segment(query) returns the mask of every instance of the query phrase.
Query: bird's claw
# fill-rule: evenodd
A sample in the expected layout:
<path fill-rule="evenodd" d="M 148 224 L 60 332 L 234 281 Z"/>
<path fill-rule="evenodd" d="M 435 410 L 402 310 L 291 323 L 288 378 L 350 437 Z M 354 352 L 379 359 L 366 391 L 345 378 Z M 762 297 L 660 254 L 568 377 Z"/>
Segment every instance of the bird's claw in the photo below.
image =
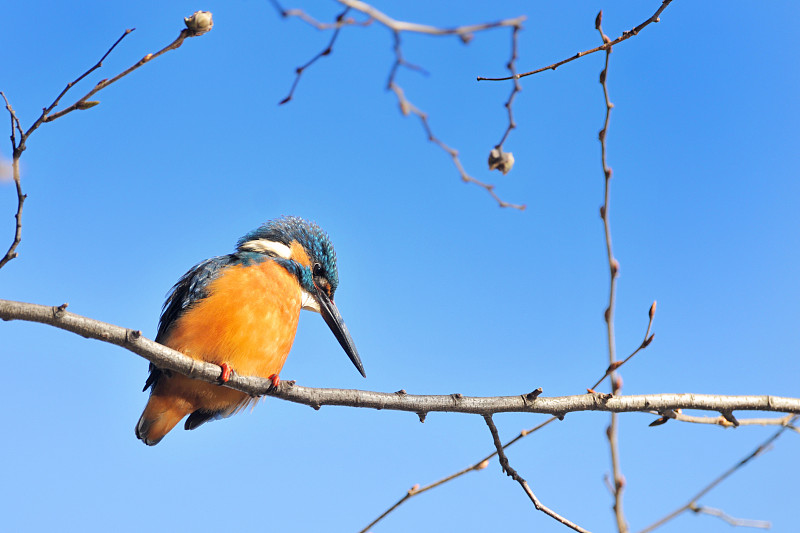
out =
<path fill-rule="evenodd" d="M 218 380 L 223 384 L 229 381 L 232 372 L 232 368 L 227 363 L 223 363 L 220 365 L 221 369 L 221 374 Z"/>
<path fill-rule="evenodd" d="M 273 374 L 268 377 L 271 381 L 271 385 L 267 388 L 267 393 L 272 393 L 276 391 L 280 383 L 280 379 L 278 375 L 279 374 Z"/>

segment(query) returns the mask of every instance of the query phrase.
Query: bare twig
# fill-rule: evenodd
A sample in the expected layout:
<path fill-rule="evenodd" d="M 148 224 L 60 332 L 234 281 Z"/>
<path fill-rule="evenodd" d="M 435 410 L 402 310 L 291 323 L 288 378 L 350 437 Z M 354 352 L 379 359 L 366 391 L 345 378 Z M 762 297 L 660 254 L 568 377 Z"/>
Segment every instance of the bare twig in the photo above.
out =
<path fill-rule="evenodd" d="M 135 27 L 124 31 L 122 35 L 114 42 L 97 63 L 71 82 L 69 82 L 63 90 L 47 108 L 43 108 L 41 115 L 26 132 L 25 139 L 42 124 L 56 119 L 70 111 L 65 110 L 52 116 L 48 115 L 55 108 L 70 89 L 90 74 L 102 66 L 103 62 L 108 56 L 125 37 L 135 30 Z M 73 110 L 77 109 L 79 102 L 86 102 L 91 95 L 98 91 L 93 92 L 72 105 L 69 109 Z M 24 141 L 21 141 L 22 149 L 25 150 Z"/>
<path fill-rule="evenodd" d="M 101 80 L 93 89 L 70 106 L 58 112 L 48 116 L 47 113 L 43 113 L 43 122 L 50 122 L 81 108 L 86 105 L 88 99 L 101 90 L 116 82 L 156 58 L 169 51 L 179 48 L 187 38 L 196 36 L 190 29 L 183 29 L 174 41 L 154 54 L 148 54 L 133 65 L 113 78 Z"/>
<path fill-rule="evenodd" d="M 358 533 L 365 533 L 376 524 L 410 498 L 418 495 L 464 475 L 470 472 L 485 469 L 492 458 L 497 455 L 497 451 L 494 451 L 481 460 L 466 468 L 423 487 L 416 485 L 409 490 L 398 502 L 393 505 Z M 529 430 L 524 430 L 518 435 L 503 445 L 503 449 L 507 448 L 526 436 L 539 430 L 557 419 L 553 417 Z"/>
<path fill-rule="evenodd" d="M 653 413 L 662 415 L 661 417 L 649 425 L 654 426 L 661 425 L 671 419 L 678 421 L 699 424 L 714 425 L 725 428 L 741 426 L 764 426 L 777 425 L 784 426 L 789 425 L 789 429 L 795 429 L 795 427 L 790 425 L 789 422 L 793 415 L 788 415 L 784 417 L 772 418 L 746 418 L 737 420 L 737 424 L 733 424 L 722 415 L 714 416 L 693 416 L 684 414 L 679 411 L 670 411 L 665 413 Z"/>
<path fill-rule="evenodd" d="M 518 58 L 518 34 L 522 26 L 512 26 L 512 34 L 511 57 L 506 67 L 510 71 L 513 82 L 513 87 L 508 99 L 503 106 L 507 109 L 508 117 L 508 125 L 500 141 L 494 148 L 501 149 L 512 130 L 516 128 L 516 124 L 514 119 L 512 107 L 515 97 L 522 89 L 519 79 L 516 75 L 516 61 Z"/>
<path fill-rule="evenodd" d="M 429 141 L 434 143 L 450 155 L 461 177 L 462 181 L 474 184 L 486 190 L 498 204 L 502 208 L 511 208 L 523 210 L 527 207 L 523 204 L 515 204 L 504 201 L 498 196 L 494 190 L 495 186 L 478 180 L 467 173 L 461 163 L 459 156 L 458 151 L 449 146 L 435 136 L 429 124 L 427 114 L 423 112 L 407 100 L 402 89 L 397 85 L 393 83 L 389 86 L 397 97 L 401 110 L 404 115 L 411 113 L 415 115 L 419 118 L 426 133 Z"/>
<path fill-rule="evenodd" d="M 360 533 L 364 533 L 398 507 L 410 498 L 445 483 L 467 474 L 467 473 L 485 468 L 489 460 L 493 458 L 498 453 L 495 451 L 472 465 L 426 486 L 421 488 L 417 486 L 404 495 L 401 499 L 362 530 Z M 649 312 L 649 321 L 647 329 L 645 333 L 645 339 L 641 345 L 623 361 L 613 368 L 610 366 L 606 373 L 590 390 L 596 388 L 611 372 L 630 360 L 633 356 L 652 342 L 653 337 L 650 333 L 654 317 L 656 306 L 655 301 L 651 306 Z M 503 445 L 504 449 L 510 446 L 525 437 L 537 431 L 558 419 L 557 417 L 552 417 L 535 427 L 529 430 L 522 430 L 519 435 Z M 748 424 L 746 421 L 742 421 L 742 425 Z"/>
<path fill-rule="evenodd" d="M 672 0 L 663 0 L 662 4 L 652 16 L 631 30 L 623 32 L 623 34 L 615 40 L 607 42 L 600 46 L 580 52 L 570 57 L 547 66 L 517 75 L 516 78 L 521 78 L 539 73 L 548 70 L 555 70 L 562 65 L 599 51 L 609 49 L 615 45 L 637 35 L 644 28 L 654 22 L 659 22 L 659 16 L 665 10 Z M 503 81 L 511 79 L 513 77 L 482 77 L 478 76 L 477 81 Z"/>
<path fill-rule="evenodd" d="M 788 429 L 790 425 L 796 421 L 797 417 L 795 415 L 787 424 L 782 427 L 767 439 L 752 452 L 707 485 L 685 504 L 661 519 L 641 530 L 639 533 L 647 533 L 656 529 L 683 513 L 691 509 L 696 505 L 697 501 L 731 475 L 750 461 L 769 449 L 770 445 Z"/>
<path fill-rule="evenodd" d="M 458 171 L 463 182 L 473 184 L 486 190 L 498 204 L 502 208 L 525 209 L 525 205 L 509 203 L 501 199 L 494 190 L 494 185 L 486 183 L 475 178 L 466 172 L 460 160 L 458 151 L 449 146 L 435 136 L 430 126 L 427 113 L 423 112 L 407 99 L 403 90 L 396 82 L 396 76 L 401 65 L 414 70 L 419 70 L 418 66 L 409 64 L 402 55 L 401 39 L 400 32 L 405 23 L 399 23 L 393 20 L 393 25 L 386 25 L 393 31 L 395 60 L 391 69 L 387 84 L 387 88 L 393 91 L 397 98 L 401 113 L 406 116 L 411 113 L 419 118 L 428 139 L 450 155 Z M 502 21 L 493 25 L 489 25 L 455 28 L 446 30 L 442 33 L 432 33 L 440 35 L 454 34 L 459 35 L 467 42 L 472 31 L 480 31 L 492 27 L 496 27 L 507 21 Z M 521 21 L 525 18 L 521 16 L 519 24 L 512 25 L 514 38 L 512 42 L 512 57 L 509 68 L 513 68 L 513 62 L 516 56 L 516 38 L 517 32 L 521 27 Z M 515 90 L 510 97 L 507 103 L 507 108 L 513 125 L 513 115 L 511 115 L 511 103 L 517 91 Z M 510 125 L 500 144 L 502 144 L 512 127 Z M 404 30 L 408 31 L 420 31 L 418 30 Z M 472 30 L 467 32 L 466 28 Z"/>
<path fill-rule="evenodd" d="M 336 18 L 335 28 L 332 36 L 326 48 L 318 53 L 307 62 L 296 69 L 296 75 L 293 83 L 287 96 L 279 102 L 279 106 L 288 103 L 292 98 L 302 76 L 303 72 L 321 58 L 329 55 L 333 52 L 333 47 L 340 33 L 341 29 L 345 24 L 343 22 L 350 8 L 346 7 L 343 12 L 339 14 Z"/>
<path fill-rule="evenodd" d="M 7 98 L 1 90 L 0 92 L 5 102 L 6 108 L 9 113 L 11 121 L 11 132 L 10 139 L 12 143 L 12 148 L 16 149 L 18 145 L 16 141 L 16 133 L 17 131 L 22 138 L 24 135 L 19 119 L 10 104 Z"/>
<path fill-rule="evenodd" d="M 445 28 L 396 20 L 367 3 L 356 0 L 336 0 L 346 8 L 334 24 L 323 24 L 299 9 L 286 10 L 275 0 L 270 1 L 282 17 L 294 16 L 319 29 L 334 29 L 334 35 L 326 48 L 305 64 L 297 68 L 296 76 L 288 95 L 280 103 L 285 103 L 291 100 L 303 71 L 319 59 L 331 53 L 333 45 L 342 27 L 346 25 L 367 25 L 374 21 L 386 27 L 392 34 L 394 42 L 394 59 L 386 86 L 396 95 L 402 115 L 415 114 L 419 119 L 429 141 L 437 145 L 450 156 L 463 182 L 473 184 L 485 190 L 497 203 L 500 208 L 526 209 L 524 205 L 507 202 L 501 199 L 495 191 L 495 186 L 477 179 L 466 172 L 460 160 L 458 152 L 434 135 L 426 113 L 417 108 L 405 95 L 403 90 L 396 80 L 399 69 L 403 67 L 418 71 L 423 69 L 408 62 L 403 57 L 401 43 L 401 34 L 405 32 L 437 36 L 455 36 L 465 43 L 470 42 L 474 33 L 500 27 L 511 27 L 513 31 L 511 69 L 516 55 L 516 35 L 526 17 L 520 17 L 487 23 Z M 344 18 L 344 14 L 353 9 L 369 18 L 363 23 L 351 22 Z M 511 113 L 511 104 L 518 88 L 512 94 L 506 105 L 509 113 L 510 125 L 500 145 L 513 127 L 513 117 Z"/>
<path fill-rule="evenodd" d="M 9 247 L 6 252 L 0 260 L 0 268 L 18 256 L 16 250 L 21 241 L 22 233 L 22 215 L 24 202 L 27 196 L 22 192 L 19 163 L 19 159 L 24 148 L 19 145 L 24 142 L 25 136 L 20 125 L 17 115 L 4 93 L 0 92 L 4 100 L 7 111 L 9 112 L 11 124 L 11 133 L 10 138 L 12 146 L 12 178 L 14 182 L 17 195 L 17 209 L 15 215 L 15 228 L 14 237 Z M 20 140 L 18 144 L 16 136 L 17 131 L 19 132 Z"/>
<path fill-rule="evenodd" d="M 622 365 L 616 359 L 616 352 L 614 319 L 617 277 L 619 270 L 619 263 L 613 253 L 609 214 L 610 184 L 612 172 L 607 163 L 606 136 L 613 106 L 610 100 L 606 81 L 610 56 L 612 48 L 607 46 L 604 66 L 599 78 L 603 91 L 606 109 L 604 125 L 599 134 L 601 146 L 601 159 L 604 178 L 604 203 L 600 210 L 603 223 L 607 257 L 609 268 L 609 292 L 608 305 L 604 314 L 607 327 L 607 334 L 609 365 L 612 387 L 612 395 L 620 394 L 621 380 L 617 375 L 615 369 Z M 628 533 L 628 528 L 623 509 L 623 494 L 625 483 L 621 470 L 619 451 L 617 414 L 612 412 L 610 422 L 606 432 L 609 443 L 613 478 L 614 512 L 619 533 Z M 599 11 L 594 24 L 605 44 L 610 40 L 602 31 L 602 11 Z"/>
<path fill-rule="evenodd" d="M 697 514 L 706 514 L 717 517 L 734 527 L 745 527 L 765 529 L 771 529 L 771 523 L 767 521 L 735 518 L 731 516 L 719 509 L 692 504 L 689 509 Z"/>
<path fill-rule="evenodd" d="M 504 451 L 504 447 L 500 440 L 498 431 L 492 419 L 491 415 L 485 415 L 484 419 L 491 432 L 494 444 L 496 448 L 499 462 L 504 473 L 520 484 L 537 510 L 541 511 L 564 525 L 576 531 L 584 533 L 589 533 L 587 530 L 567 519 L 542 504 L 535 495 L 525 479 L 511 466 L 507 457 Z"/>
<path fill-rule="evenodd" d="M 433 26 L 395 20 L 367 3 L 357 0 L 336 0 L 341 4 L 363 13 L 383 25 L 395 32 L 406 32 L 424 34 L 436 36 L 456 36 L 464 42 L 468 42 L 475 33 L 495 28 L 519 26 L 526 20 L 526 16 L 486 23 L 446 28 L 441 28 Z"/>
<path fill-rule="evenodd" d="M 360 23 L 351 18 L 337 18 L 334 22 L 330 23 L 321 22 L 311 16 L 301 9 L 284 9 L 280 3 L 275 0 L 269 0 L 273 6 L 283 18 L 295 17 L 315 28 L 321 31 L 340 28 L 347 25 L 358 25 L 365 26 L 372 23 L 372 18 Z"/>
<path fill-rule="evenodd" d="M 639 352 L 651 344 L 654 338 L 654 334 L 650 335 L 656 307 L 656 302 L 653 302 L 649 311 L 649 322 L 642 343 L 629 355 L 623 360 L 614 362 L 608 366 L 604 374 L 589 390 L 592 391 L 596 388 L 609 376 L 633 358 Z"/>
<path fill-rule="evenodd" d="M 94 88 L 85 95 L 66 108 L 56 113 L 50 114 L 59 104 L 62 98 L 77 84 L 93 72 L 101 67 L 104 61 L 124 38 L 135 29 L 127 29 L 110 47 L 104 54 L 99 61 L 74 80 L 68 83 L 48 107 L 43 108 L 42 112 L 35 122 L 24 132 L 21 126 L 20 121 L 5 95 L 1 93 L 11 118 L 12 125 L 11 140 L 13 152 L 12 169 L 18 200 L 16 215 L 15 235 L 10 247 L 0 261 L 0 268 L 18 255 L 16 250 L 21 241 L 22 231 L 22 225 L 21 221 L 23 206 L 26 196 L 22 191 L 19 167 L 19 160 L 22 154 L 26 150 L 28 138 L 43 124 L 57 119 L 76 110 L 86 110 L 100 103 L 95 101 L 89 101 L 90 97 L 129 74 L 143 65 L 168 51 L 180 47 L 186 38 L 203 34 L 194 30 L 186 29 L 182 30 L 176 40 L 155 54 L 148 54 L 138 62 L 113 78 L 101 80 Z M 206 14 L 210 24 L 210 12 Z M 18 139 L 14 132 L 20 133 Z"/>

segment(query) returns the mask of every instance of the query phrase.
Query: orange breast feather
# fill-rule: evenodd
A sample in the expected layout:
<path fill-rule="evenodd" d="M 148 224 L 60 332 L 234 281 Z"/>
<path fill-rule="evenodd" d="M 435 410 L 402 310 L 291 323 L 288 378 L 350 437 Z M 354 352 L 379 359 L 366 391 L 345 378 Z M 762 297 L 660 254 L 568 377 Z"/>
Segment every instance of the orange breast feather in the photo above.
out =
<path fill-rule="evenodd" d="M 239 374 L 266 377 L 280 372 L 293 343 L 301 308 L 301 291 L 297 279 L 273 261 L 265 261 L 259 264 L 248 266 L 239 265 L 226 268 L 222 274 L 208 286 L 209 296 L 197 303 L 176 322 L 164 344 L 182 352 L 193 358 L 218 364 L 227 363 Z"/>

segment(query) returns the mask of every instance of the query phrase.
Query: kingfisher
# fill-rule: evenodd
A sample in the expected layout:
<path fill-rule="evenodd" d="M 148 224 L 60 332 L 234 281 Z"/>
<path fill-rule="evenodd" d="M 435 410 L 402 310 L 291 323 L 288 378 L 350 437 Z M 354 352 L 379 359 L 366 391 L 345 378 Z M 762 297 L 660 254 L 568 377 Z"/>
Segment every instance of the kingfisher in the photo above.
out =
<path fill-rule="evenodd" d="M 233 369 L 239 374 L 269 378 L 277 387 L 280 372 L 291 349 L 302 309 L 319 312 L 362 377 L 366 375 L 354 343 L 334 302 L 334 295 L 339 283 L 335 252 L 328 235 L 315 224 L 298 217 L 282 217 L 262 225 L 239 239 L 234 253 L 205 260 L 184 274 L 168 293 L 160 318 L 156 341 L 197 360 L 213 363 L 222 368 L 220 382 L 227 382 Z M 184 428 L 191 431 L 209 420 L 229 417 L 257 400 L 247 394 L 233 389 L 192 379 L 151 364 L 144 390 L 150 389 L 149 400 L 135 428 L 136 436 L 147 445 L 155 445 L 188 414 Z"/>

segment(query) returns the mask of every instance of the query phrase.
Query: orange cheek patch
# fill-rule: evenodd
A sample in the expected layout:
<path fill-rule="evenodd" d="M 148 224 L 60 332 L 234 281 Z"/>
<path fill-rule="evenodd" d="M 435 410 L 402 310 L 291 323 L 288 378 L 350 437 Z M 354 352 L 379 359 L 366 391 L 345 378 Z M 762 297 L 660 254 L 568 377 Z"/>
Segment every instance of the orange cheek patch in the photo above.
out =
<path fill-rule="evenodd" d="M 290 247 L 291 253 L 291 259 L 305 266 L 311 266 L 311 261 L 304 249 L 297 241 L 293 241 Z"/>

